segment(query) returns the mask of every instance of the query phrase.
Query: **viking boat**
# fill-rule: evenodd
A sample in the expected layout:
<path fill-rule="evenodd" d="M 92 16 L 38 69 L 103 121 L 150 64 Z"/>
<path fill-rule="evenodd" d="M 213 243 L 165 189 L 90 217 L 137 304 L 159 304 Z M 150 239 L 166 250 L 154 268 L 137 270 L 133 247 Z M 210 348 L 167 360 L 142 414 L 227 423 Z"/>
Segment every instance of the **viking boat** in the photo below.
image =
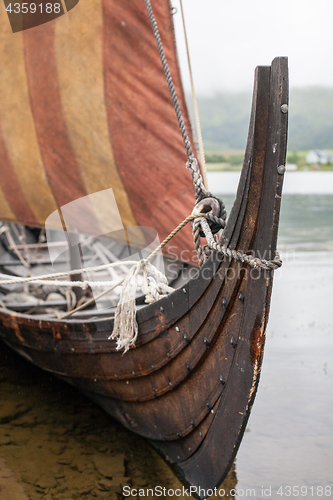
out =
<path fill-rule="evenodd" d="M 166 261 L 176 258 L 176 276 L 169 282 L 176 290 L 147 305 L 137 296 L 137 315 L 138 333 L 135 346 L 123 353 L 111 337 L 116 307 L 101 310 L 93 306 L 63 318 L 59 312 L 66 301 L 47 299 L 32 306 L 5 299 L 13 292 L 33 294 L 41 288 L 33 284 L 1 284 L 0 337 L 10 347 L 36 365 L 75 386 L 130 430 L 146 438 L 174 470 L 184 484 L 208 490 L 220 484 L 230 469 L 241 441 L 257 391 L 263 356 L 273 277 L 273 271 L 269 265 L 275 258 L 286 148 L 288 105 L 288 79 L 287 58 L 273 59 L 271 66 L 258 66 L 255 72 L 254 89 L 247 145 L 236 199 L 224 229 L 201 267 L 196 262 L 190 224 L 183 228 L 163 250 Z M 113 230 L 114 254 L 122 260 L 129 245 L 123 243 L 121 234 L 136 234 L 136 250 L 148 245 L 144 227 L 155 228 L 160 242 L 192 212 L 195 200 L 191 175 L 184 167 L 187 157 L 144 1 L 95 0 L 91 2 L 80 2 L 67 14 L 53 21 L 13 35 L 2 10 L 0 44 L 2 64 L 0 70 L 0 208 L 1 230 L 0 273 L 10 278 L 38 276 L 67 266 L 61 251 L 52 261 L 40 234 L 51 213 L 62 214 L 59 235 L 66 222 L 66 213 L 76 217 L 73 202 L 112 188 L 123 230 Z M 194 143 L 177 60 L 170 0 L 153 1 L 155 17 L 190 143 Z M 104 256 L 110 254 L 105 223 L 117 216 L 104 205 L 102 210 L 94 210 L 88 225 L 97 231 L 81 230 L 104 248 Z M 205 197 L 199 201 L 201 212 L 210 212 L 212 206 Z"/>

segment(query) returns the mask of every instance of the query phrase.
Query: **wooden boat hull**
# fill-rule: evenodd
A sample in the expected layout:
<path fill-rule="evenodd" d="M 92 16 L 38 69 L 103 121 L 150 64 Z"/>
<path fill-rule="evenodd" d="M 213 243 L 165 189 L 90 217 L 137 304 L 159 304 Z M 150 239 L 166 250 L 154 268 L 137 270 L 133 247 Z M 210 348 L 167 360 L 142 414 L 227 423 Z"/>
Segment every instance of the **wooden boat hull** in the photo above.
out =
<path fill-rule="evenodd" d="M 215 487 L 226 477 L 239 447 L 257 390 L 262 362 L 273 277 L 273 271 L 254 269 L 214 251 L 205 264 L 190 281 L 167 297 L 138 311 L 139 334 L 136 347 L 124 354 L 116 351 L 115 342 L 108 340 L 113 326 L 113 318 L 84 321 L 75 319 L 48 321 L 0 309 L 1 336 L 8 345 L 37 365 L 76 386 L 129 429 L 145 437 L 173 468 L 184 484 L 205 490 Z M 286 58 L 276 58 L 270 67 L 257 67 L 248 143 L 236 200 L 221 241 L 229 247 L 268 260 L 274 258 L 276 244 L 283 175 L 278 167 L 285 164 L 287 126 L 288 78 Z M 192 490 L 197 497 L 206 496 Z"/>

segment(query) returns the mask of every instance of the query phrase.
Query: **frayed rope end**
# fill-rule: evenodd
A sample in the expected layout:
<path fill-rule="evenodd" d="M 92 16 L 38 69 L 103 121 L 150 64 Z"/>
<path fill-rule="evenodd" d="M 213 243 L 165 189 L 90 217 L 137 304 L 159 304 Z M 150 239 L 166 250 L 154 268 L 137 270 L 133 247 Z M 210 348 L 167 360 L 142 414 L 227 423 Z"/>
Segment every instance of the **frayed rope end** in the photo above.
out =
<path fill-rule="evenodd" d="M 166 277 L 154 266 L 150 262 L 144 261 L 140 261 L 132 267 L 124 281 L 120 297 L 115 314 L 113 332 L 109 338 L 117 341 L 116 350 L 124 349 L 124 353 L 134 346 L 138 335 L 138 325 L 136 317 L 136 293 L 139 286 L 146 296 L 146 303 L 152 303 L 166 296 L 174 290 L 173 288 L 168 286 Z M 143 273 L 143 284 L 138 283 L 142 280 L 140 274 L 141 270 Z"/>

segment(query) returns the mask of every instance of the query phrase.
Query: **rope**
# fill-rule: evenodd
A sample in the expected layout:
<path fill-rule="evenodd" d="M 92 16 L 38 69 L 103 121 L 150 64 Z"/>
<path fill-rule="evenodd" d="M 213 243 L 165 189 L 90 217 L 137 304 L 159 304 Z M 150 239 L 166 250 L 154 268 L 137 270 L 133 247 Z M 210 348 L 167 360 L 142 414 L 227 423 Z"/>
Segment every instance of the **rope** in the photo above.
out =
<path fill-rule="evenodd" d="M 137 289 L 139 285 L 139 273 L 143 272 L 144 279 L 142 289 L 145 295 L 145 299 L 148 304 L 159 300 L 175 290 L 168 286 L 166 277 L 154 266 L 150 262 L 154 257 L 189 221 L 194 220 L 199 216 L 204 216 L 204 214 L 191 214 L 170 233 L 163 241 L 145 260 L 141 260 L 132 267 L 125 279 L 124 282 L 115 314 L 113 331 L 109 339 L 116 339 L 117 343 L 117 350 L 124 349 L 124 353 L 135 344 L 138 333 L 138 326 L 136 318 L 136 306 L 135 301 Z"/>
<path fill-rule="evenodd" d="M 123 261 L 119 262 L 115 262 L 98 266 L 78 269 L 75 270 L 48 274 L 36 277 L 26 277 L 28 278 L 13 277 L 13 279 L 0 280 L 0 285 L 7 285 L 40 281 L 44 284 L 50 284 L 44 280 L 49 280 L 55 278 L 72 275 L 85 272 L 93 272 L 115 267 L 120 267 L 126 265 L 137 265 L 139 261 Z M 150 262 L 161 249 L 190 221 L 195 219 L 199 216 L 205 216 L 205 214 L 191 214 L 170 233 L 163 241 L 145 260 L 146 262 Z M 59 285 L 70 286 L 69 283 L 73 284 L 73 286 L 89 286 L 94 283 L 109 284 L 115 282 L 110 282 L 104 281 L 100 282 L 90 281 L 85 281 L 67 282 L 61 281 L 57 282 L 52 280 L 51 285 Z M 0 279 L 8 275 L 0 274 Z"/>
<path fill-rule="evenodd" d="M 78 269 L 75 270 L 49 274 L 36 277 L 30 277 L 24 278 L 14 277 L 13 279 L 1 280 L 0 285 L 8 285 L 12 284 L 33 282 L 37 280 L 44 280 L 77 274 L 83 272 L 93 272 L 105 269 L 111 267 L 117 267 L 125 265 L 132 265 L 137 263 L 137 261 L 122 261 L 98 266 Z M 89 280 L 84 282 L 76 282 L 79 283 L 90 284 Z M 0 274 L 0 278 L 7 275 Z M 55 284 L 55 281 L 52 281 L 52 284 Z M 61 280 L 59 284 L 63 283 Z M 75 286 L 79 286 L 77 283 Z"/>
<path fill-rule="evenodd" d="M 205 217 L 201 217 L 195 221 L 196 230 L 198 225 L 200 225 L 205 235 L 207 242 L 208 247 L 217 251 L 221 253 L 228 258 L 248 264 L 251 268 L 257 268 L 269 270 L 275 270 L 282 266 L 282 262 L 277 251 L 273 260 L 268 260 L 257 258 L 251 255 L 246 254 L 239 250 L 233 250 L 224 245 L 222 246 L 216 241 L 211 231 L 207 221 Z M 201 246 L 200 255 L 204 255 L 202 247 Z M 205 257 L 202 257 L 203 262 Z"/>
<path fill-rule="evenodd" d="M 60 319 L 65 319 L 70 316 L 74 313 L 81 310 L 94 303 L 100 298 L 108 293 L 118 286 L 119 286 L 124 282 L 125 278 L 126 277 L 124 277 L 112 286 L 91 299 L 83 303 L 74 309 L 70 311 L 69 311 L 64 315 L 59 318 Z"/>
<path fill-rule="evenodd" d="M 204 184 L 199 168 L 197 160 L 194 156 L 186 129 L 171 75 L 167 62 L 156 22 L 151 5 L 150 0 L 145 0 L 146 6 L 163 68 L 168 85 L 184 143 L 188 159 L 186 165 L 191 175 L 195 190 L 195 194 L 196 204 L 206 198 L 215 198 L 207 190 L 208 183 L 205 162 L 202 138 L 198 111 L 194 88 L 192 72 L 190 61 L 184 17 L 182 2 L 181 6 L 184 29 L 191 81 L 193 100 L 194 98 L 194 106 L 199 145 L 199 149 L 201 158 L 201 162 L 205 179 Z M 226 215 L 225 207 L 222 201 L 218 199 L 220 206 L 220 213 L 214 215 L 210 213 L 207 217 L 214 232 L 224 228 Z M 195 245 L 200 254 L 198 254 L 199 262 L 203 263 L 204 255 L 200 253 L 199 234 L 194 235 Z"/>
<path fill-rule="evenodd" d="M 172 78 L 168 65 L 164 51 L 159 32 L 151 5 L 150 0 L 145 0 L 145 2 L 158 50 L 168 85 L 171 96 L 178 121 L 188 159 L 187 166 L 191 173 L 195 189 L 195 196 L 197 201 L 208 195 L 207 191 L 202 180 L 197 161 L 194 157 L 190 142 L 182 115 Z"/>
<path fill-rule="evenodd" d="M 144 282 L 142 288 L 146 296 L 146 302 L 149 303 L 158 300 L 174 290 L 167 285 L 166 279 L 153 265 L 149 269 L 158 276 L 158 280 L 148 276 L 147 271 L 147 267 L 156 255 L 188 222 L 203 214 L 191 214 L 171 232 L 155 250 L 143 261 L 136 262 L 129 274 L 133 275 L 133 269 L 141 267 L 144 274 Z M 127 295 L 127 302 L 125 301 L 122 293 L 118 304 L 115 316 L 123 316 L 118 321 L 110 338 L 115 338 L 121 336 L 118 344 L 119 348 L 124 347 L 126 351 L 132 343 L 133 337 L 130 336 L 128 332 L 134 332 L 134 337 L 136 332 L 135 321 L 133 318 L 133 307 L 135 310 L 135 300 L 133 305 L 133 299 Z M 63 315 L 60 319 L 64 319 L 76 312 L 83 309 L 111 291 L 116 287 L 120 285 L 126 280 L 126 276 L 118 282 L 92 299 Z M 124 325 L 123 315 L 128 313 L 123 306 L 131 299 L 131 320 L 130 325 L 126 320 Z M 123 336 L 121 334 L 122 328 L 127 339 L 128 347 L 124 346 Z M 129 279 L 124 285 L 123 290 L 128 286 Z M 138 284 L 136 281 L 135 288 L 135 292 Z"/>
<path fill-rule="evenodd" d="M 207 170 L 206 166 L 204 150 L 200 121 L 196 95 L 194 87 L 194 82 L 190 57 L 187 35 L 185 23 L 185 19 L 182 0 L 180 0 L 180 5 L 181 9 L 182 19 L 184 34 L 187 56 L 188 65 L 191 85 L 192 99 L 195 119 L 199 149 L 201 170 L 205 187 L 208 191 L 208 185 Z"/>
<path fill-rule="evenodd" d="M 115 281 L 74 281 L 65 281 L 55 280 L 39 279 L 35 277 L 32 284 L 39 285 L 52 285 L 66 287 L 79 287 L 85 289 L 89 287 L 94 288 L 100 288 L 108 286 L 112 286 L 115 282 Z M 15 280 L 8 280 L 3 284 L 6 284 L 25 283 L 27 282 L 21 281 L 19 282 Z M 1 277 L 5 276 L 4 274 L 0 274 Z"/>
<path fill-rule="evenodd" d="M 50 280 L 50 278 L 56 278 L 70 275 L 77 274 L 79 270 L 73 270 L 71 271 L 54 273 L 36 277 L 21 278 L 17 277 L 0 281 L 0 285 L 8 285 L 33 282 L 35 284 L 76 287 L 74 286 L 85 288 L 89 286 L 93 288 L 98 287 L 103 287 L 111 285 L 108 289 L 102 292 L 98 295 L 62 316 L 60 319 L 64 319 L 76 312 L 85 308 L 120 285 L 125 281 L 126 277 L 117 282 L 103 281 L 68 281 Z M 128 261 L 116 262 L 99 266 L 91 267 L 80 269 L 80 272 L 88 272 L 97 271 L 109 268 L 117 267 L 121 267 L 125 265 L 131 265 L 135 267 L 144 263 L 143 267 L 147 266 L 154 257 L 188 222 L 193 220 L 199 216 L 203 216 L 205 214 L 191 214 L 171 232 L 155 250 L 143 261 Z M 166 288 L 162 285 L 159 287 L 156 282 L 148 279 L 150 282 L 146 291 L 151 303 L 153 296 L 156 299 L 158 292 L 169 293 L 173 290 L 171 287 Z M 159 281 L 163 275 L 156 270 L 159 274 Z M 0 278 L 7 276 L 0 273 Z"/>
<path fill-rule="evenodd" d="M 145 262 L 150 262 L 157 253 L 175 236 L 187 223 L 191 221 L 196 219 L 198 217 L 203 217 L 206 215 L 204 214 L 198 213 L 200 214 L 192 214 L 189 216 L 172 231 L 155 250 L 145 259 Z"/>
<path fill-rule="evenodd" d="M 136 318 L 136 292 L 139 285 L 139 273 L 143 272 L 143 283 L 141 287 L 146 297 L 146 302 L 151 303 L 157 301 L 171 293 L 174 289 L 168 285 L 166 277 L 150 262 L 156 255 L 189 221 L 194 221 L 193 232 L 200 265 L 204 263 L 206 257 L 201 245 L 200 236 L 201 229 L 206 237 L 208 249 L 213 249 L 232 259 L 246 263 L 252 267 L 274 270 L 282 265 L 278 252 L 273 260 L 269 261 L 262 259 L 255 258 L 240 251 L 231 250 L 225 246 L 221 246 L 216 240 L 206 219 L 207 214 L 201 213 L 192 213 L 169 234 L 163 241 L 146 259 L 139 261 L 128 261 L 118 262 L 87 268 L 80 269 L 81 272 L 95 271 L 117 266 L 132 265 L 126 277 L 116 282 L 102 281 L 55 281 L 49 279 L 78 273 L 78 269 L 67 272 L 55 273 L 37 277 L 20 278 L 14 277 L 13 279 L 0 281 L 0 285 L 34 282 L 35 284 L 69 286 L 95 287 L 113 285 L 94 298 L 69 311 L 58 319 L 64 319 L 92 303 L 118 286 L 123 284 L 118 304 L 115 312 L 113 332 L 109 338 L 117 340 L 117 350 L 122 349 L 126 352 L 130 347 L 134 346 L 138 333 L 138 326 Z M 71 296 L 66 299 L 71 303 Z"/>

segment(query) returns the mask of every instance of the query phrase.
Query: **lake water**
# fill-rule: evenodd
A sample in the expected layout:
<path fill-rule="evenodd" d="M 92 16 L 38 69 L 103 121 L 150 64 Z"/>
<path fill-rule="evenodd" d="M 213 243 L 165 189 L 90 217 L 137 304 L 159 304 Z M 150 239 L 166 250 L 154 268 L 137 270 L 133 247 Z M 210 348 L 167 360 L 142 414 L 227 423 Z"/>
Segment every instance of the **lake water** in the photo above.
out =
<path fill-rule="evenodd" d="M 308 499 L 333 497 L 333 317 L 332 308 L 333 270 L 333 175 L 318 177 L 323 173 L 308 173 L 313 175 L 311 184 L 304 184 L 304 194 L 283 194 L 279 246 L 284 263 L 275 276 L 263 368 L 256 401 L 228 483 L 239 492 L 235 498 L 267 498 L 280 499 L 297 496 Z M 158 485 L 174 488 L 180 484 L 171 471 L 146 443 L 114 422 L 101 410 L 69 386 L 42 372 L 11 352 L 1 343 L 0 348 L 0 500 L 92 500 L 96 499 L 119 500 L 121 488 L 113 485 L 103 473 L 102 463 L 112 458 L 117 469 L 123 476 L 119 481 L 126 482 L 129 477 L 133 485 L 144 487 Z M 235 195 L 235 190 L 225 189 L 228 176 L 221 175 L 222 189 L 216 180 L 209 184 L 215 187 L 215 194 L 221 193 L 229 212 Z M 286 182 L 293 174 L 299 190 L 302 185 L 303 173 L 287 173 Z M 320 186 L 325 194 L 317 193 Z M 316 187 L 309 191 L 315 180 Z"/>
<path fill-rule="evenodd" d="M 275 276 L 262 374 L 258 392 L 249 423 L 238 453 L 235 466 L 237 481 L 238 498 L 295 498 L 324 498 L 333 497 L 333 321 L 332 302 L 333 280 L 333 172 L 323 173 L 287 173 L 282 205 L 278 245 L 284 264 Z M 223 185 L 227 185 L 226 195 L 221 195 L 230 211 L 234 197 L 230 183 L 232 179 L 220 175 L 212 179 L 210 173 L 210 185 L 215 187 L 215 194 L 223 192 Z M 298 191 L 304 194 L 290 194 Z"/>

